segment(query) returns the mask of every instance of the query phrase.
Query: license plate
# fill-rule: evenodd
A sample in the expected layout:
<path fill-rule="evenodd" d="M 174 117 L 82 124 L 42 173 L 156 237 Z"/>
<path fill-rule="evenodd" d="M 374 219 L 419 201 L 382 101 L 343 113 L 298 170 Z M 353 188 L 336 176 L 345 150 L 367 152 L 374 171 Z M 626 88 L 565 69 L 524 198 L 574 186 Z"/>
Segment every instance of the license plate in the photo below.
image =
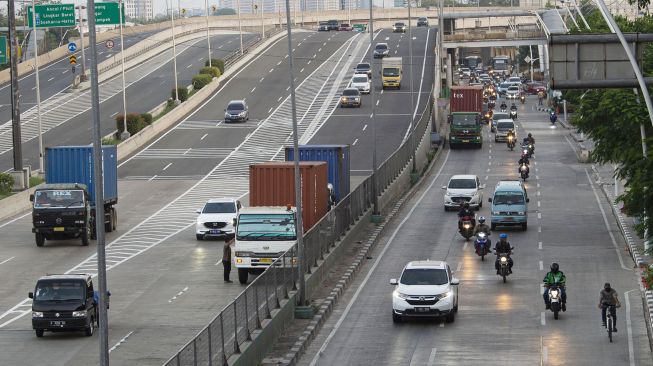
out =
<path fill-rule="evenodd" d="M 467 143 L 471 141 L 469 140 L 462 140 L 463 143 Z"/>
<path fill-rule="evenodd" d="M 429 312 L 430 310 L 430 308 L 428 307 L 416 307 L 415 310 L 417 312 L 423 313 L 424 312 Z"/>
<path fill-rule="evenodd" d="M 220 230 L 210 230 L 210 234 L 216 235 L 222 233 L 222 231 Z"/>
<path fill-rule="evenodd" d="M 505 220 L 508 221 L 512 221 L 515 220 L 511 217 L 506 217 Z"/>
<path fill-rule="evenodd" d="M 53 326 L 62 327 L 66 325 L 66 322 L 64 321 L 50 321 L 50 325 Z"/>
<path fill-rule="evenodd" d="M 259 260 L 261 263 L 271 263 L 274 261 L 270 258 L 263 258 Z"/>
<path fill-rule="evenodd" d="M 62 232 L 66 229 L 63 227 L 54 227 L 53 231 L 54 230 L 56 232 Z"/>

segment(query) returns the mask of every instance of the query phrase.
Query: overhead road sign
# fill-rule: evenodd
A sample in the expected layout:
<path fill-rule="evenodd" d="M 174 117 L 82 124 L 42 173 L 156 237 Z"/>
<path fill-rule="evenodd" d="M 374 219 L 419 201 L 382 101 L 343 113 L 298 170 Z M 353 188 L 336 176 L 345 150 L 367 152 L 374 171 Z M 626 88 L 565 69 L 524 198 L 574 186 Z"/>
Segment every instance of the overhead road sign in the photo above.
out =
<path fill-rule="evenodd" d="M 7 46 L 7 40 L 6 36 L 0 36 L 0 64 L 6 64 L 8 59 Z"/>
<path fill-rule="evenodd" d="M 68 48 L 69 52 L 73 53 L 74 52 L 77 50 L 77 47 L 75 43 L 74 42 L 70 42 L 69 44 L 68 42 Z"/>
<path fill-rule="evenodd" d="M 550 35 L 549 40 L 549 66 L 551 78 L 551 88 L 556 89 L 583 89 L 606 88 L 621 88 L 640 87 L 626 53 L 623 48 L 616 34 L 575 34 L 573 35 Z M 653 34 L 625 33 L 624 36 L 633 51 L 640 69 L 642 64 L 644 44 L 653 43 Z M 644 78 L 647 85 L 653 85 L 653 78 Z"/>
<path fill-rule="evenodd" d="M 35 5 L 36 28 L 65 27 L 76 27 L 74 4 L 53 4 L 51 5 Z M 33 21 L 34 17 L 32 11 L 32 7 L 28 7 L 28 20 L 30 29 L 34 27 Z"/>
<path fill-rule="evenodd" d="M 111 25 L 120 24 L 119 4 L 115 2 L 100 2 L 95 4 L 95 17 L 97 25 Z M 122 6 L 122 13 L 123 25 L 124 23 L 125 16 L 124 11 L 124 3 Z"/>

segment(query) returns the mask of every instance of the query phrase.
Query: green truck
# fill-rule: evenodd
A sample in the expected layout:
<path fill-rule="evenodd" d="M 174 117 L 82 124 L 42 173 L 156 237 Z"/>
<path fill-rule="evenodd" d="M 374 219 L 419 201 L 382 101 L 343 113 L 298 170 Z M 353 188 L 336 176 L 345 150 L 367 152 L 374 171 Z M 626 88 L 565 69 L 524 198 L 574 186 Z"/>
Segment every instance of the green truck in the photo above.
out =
<path fill-rule="evenodd" d="M 450 109 L 451 113 L 449 117 L 450 128 L 449 133 L 449 141 L 451 149 L 461 146 L 469 145 L 481 148 L 483 140 L 482 135 L 482 123 L 481 119 L 482 103 L 482 96 L 483 90 L 482 86 L 452 86 L 450 93 Z"/>

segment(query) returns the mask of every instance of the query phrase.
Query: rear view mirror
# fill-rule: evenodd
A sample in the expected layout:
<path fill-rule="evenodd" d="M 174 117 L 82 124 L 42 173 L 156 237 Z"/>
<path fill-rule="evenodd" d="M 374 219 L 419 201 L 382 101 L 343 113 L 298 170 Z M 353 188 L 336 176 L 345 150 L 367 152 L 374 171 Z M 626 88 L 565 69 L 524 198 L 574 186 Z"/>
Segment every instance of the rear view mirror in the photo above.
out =
<path fill-rule="evenodd" d="M 233 218 L 233 222 L 232 220 L 233 226 L 237 226 L 237 222 L 238 222 L 237 218 Z"/>
<path fill-rule="evenodd" d="M 29 292 L 28 294 L 28 298 L 33 299 L 34 297 L 34 296 L 33 292 Z"/>
<path fill-rule="evenodd" d="M 459 285 L 460 282 L 458 278 L 452 278 L 451 283 L 451 285 Z"/>
<path fill-rule="evenodd" d="M 492 198 L 488 198 L 488 202 L 492 203 L 490 202 L 492 202 Z"/>
<path fill-rule="evenodd" d="M 202 210 L 200 209 L 198 209 L 197 208 L 196 213 L 200 214 Z"/>
<path fill-rule="evenodd" d="M 398 283 L 397 279 L 391 279 L 390 282 L 391 285 L 398 285 Z"/>
<path fill-rule="evenodd" d="M 445 190 L 447 189 L 447 186 L 442 186 L 442 189 Z"/>
<path fill-rule="evenodd" d="M 30 202 L 34 202 L 34 194 L 30 194 L 29 198 Z"/>
<path fill-rule="evenodd" d="M 530 200 L 529 198 L 526 198 L 526 201 L 527 203 L 531 201 Z"/>

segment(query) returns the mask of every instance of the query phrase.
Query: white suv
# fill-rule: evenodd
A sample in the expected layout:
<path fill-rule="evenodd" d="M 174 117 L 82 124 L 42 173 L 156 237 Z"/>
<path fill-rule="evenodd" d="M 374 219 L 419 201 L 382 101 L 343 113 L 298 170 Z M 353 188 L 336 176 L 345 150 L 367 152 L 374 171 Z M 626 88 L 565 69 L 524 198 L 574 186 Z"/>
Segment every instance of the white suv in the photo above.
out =
<path fill-rule="evenodd" d="M 354 75 L 351 80 L 349 87 L 351 88 L 355 88 L 359 90 L 361 94 L 366 94 L 370 93 L 370 81 L 367 74 L 354 74 Z"/>
<path fill-rule="evenodd" d="M 449 181 L 448 185 L 442 187 L 443 190 L 446 190 L 444 197 L 444 208 L 446 212 L 450 208 L 457 209 L 465 203 L 469 203 L 471 208 L 480 209 L 483 204 L 483 190 L 485 186 L 481 184 L 478 176 L 472 175 L 454 175 Z"/>
<path fill-rule="evenodd" d="M 208 238 L 223 238 L 235 235 L 234 222 L 241 207 L 241 202 L 233 198 L 221 198 L 217 199 L 211 199 L 205 203 L 202 209 L 196 211 L 199 215 L 196 221 L 196 240 L 202 240 Z"/>
<path fill-rule="evenodd" d="M 393 303 L 393 310 L 392 314 L 394 322 L 400 322 L 406 317 L 446 317 L 447 322 L 453 322 L 458 308 L 458 288 L 459 280 L 453 277 L 449 265 L 443 261 L 414 261 L 408 263 L 403 269 L 399 281 L 391 279 L 389 284 L 397 286 L 392 295 Z"/>

